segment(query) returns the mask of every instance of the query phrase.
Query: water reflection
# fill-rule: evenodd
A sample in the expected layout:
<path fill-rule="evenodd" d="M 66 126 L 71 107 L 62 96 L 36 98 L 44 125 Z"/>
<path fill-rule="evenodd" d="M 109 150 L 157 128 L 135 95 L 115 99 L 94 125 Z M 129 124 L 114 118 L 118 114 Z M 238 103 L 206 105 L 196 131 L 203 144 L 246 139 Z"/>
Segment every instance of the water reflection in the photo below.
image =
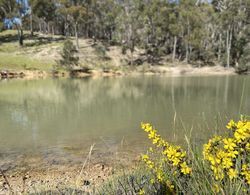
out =
<path fill-rule="evenodd" d="M 219 129 L 223 128 L 228 118 L 237 118 L 239 113 L 240 105 L 242 114 L 249 114 L 250 104 L 248 100 L 250 96 L 250 77 L 229 76 L 209 77 L 142 77 L 83 79 L 54 79 L 23 81 L 13 80 L 5 82 L 0 82 L 0 152 L 5 153 L 16 151 L 22 153 L 29 151 L 43 152 L 50 148 L 54 148 L 57 152 L 66 147 L 82 147 L 88 148 L 94 141 L 100 149 L 115 148 L 121 144 L 122 140 L 128 145 L 127 149 L 136 153 L 142 149 L 146 141 L 144 135 L 139 129 L 140 121 L 151 121 L 169 140 L 181 142 L 184 134 L 192 130 L 193 139 L 201 140 L 206 138 Z M 246 87 L 242 97 L 243 86 Z"/>

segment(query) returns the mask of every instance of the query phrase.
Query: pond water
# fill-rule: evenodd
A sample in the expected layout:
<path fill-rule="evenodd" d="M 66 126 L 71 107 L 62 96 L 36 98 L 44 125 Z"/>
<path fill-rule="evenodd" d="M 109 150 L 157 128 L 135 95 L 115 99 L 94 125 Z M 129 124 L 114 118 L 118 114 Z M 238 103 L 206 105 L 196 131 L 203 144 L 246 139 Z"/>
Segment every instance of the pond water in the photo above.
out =
<path fill-rule="evenodd" d="M 30 156 L 40 159 L 34 163 L 41 162 L 53 164 L 82 162 L 82 158 L 88 151 L 91 145 L 95 144 L 93 153 L 100 159 L 104 159 L 110 156 L 117 159 L 121 157 L 127 162 L 145 150 L 148 141 L 146 136 L 140 128 L 140 123 L 143 121 L 152 123 L 168 141 L 184 144 L 184 134 L 191 137 L 194 143 L 201 144 L 211 135 L 224 129 L 228 120 L 232 118 L 237 120 L 240 114 L 250 115 L 250 77 L 244 76 L 196 76 L 174 77 L 148 76 L 137 76 L 135 77 L 101 78 L 67 79 L 21 80 L 0 80 L 0 166 L 15 166 L 20 162 L 26 163 L 34 162 L 26 159 Z"/>

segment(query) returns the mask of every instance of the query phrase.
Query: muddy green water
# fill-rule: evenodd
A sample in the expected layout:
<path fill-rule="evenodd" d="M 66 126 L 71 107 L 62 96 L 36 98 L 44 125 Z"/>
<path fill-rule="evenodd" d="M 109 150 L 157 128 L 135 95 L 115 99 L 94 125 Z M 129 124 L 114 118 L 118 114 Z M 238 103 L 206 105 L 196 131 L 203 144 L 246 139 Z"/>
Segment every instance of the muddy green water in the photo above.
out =
<path fill-rule="evenodd" d="M 32 161 L 27 160 L 29 156 L 38 158 L 40 162 L 55 164 L 81 162 L 83 157 L 88 151 L 90 146 L 95 142 L 95 148 L 93 152 L 100 161 L 105 158 L 117 159 L 121 156 L 126 163 L 145 150 L 147 143 L 146 135 L 140 129 L 141 120 L 153 123 L 169 141 L 183 143 L 184 134 L 191 136 L 194 143 L 200 144 L 215 132 L 221 131 L 230 118 L 238 119 L 240 113 L 250 115 L 250 76 L 213 76 L 177 77 L 139 76 L 134 77 L 73 79 L 18 80 L 0 81 L 0 166 L 15 166 L 21 162 L 25 164 Z"/>

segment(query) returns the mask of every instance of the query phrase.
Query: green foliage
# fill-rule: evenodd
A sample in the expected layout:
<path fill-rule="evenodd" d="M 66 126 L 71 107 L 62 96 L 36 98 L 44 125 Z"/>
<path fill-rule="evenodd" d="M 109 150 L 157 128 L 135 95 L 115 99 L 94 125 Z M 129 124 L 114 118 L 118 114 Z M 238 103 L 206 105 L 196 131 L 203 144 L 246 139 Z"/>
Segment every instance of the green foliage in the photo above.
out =
<path fill-rule="evenodd" d="M 76 57 L 75 55 L 77 52 L 76 48 L 71 40 L 67 39 L 64 43 L 63 46 L 63 50 L 61 54 L 62 59 L 59 62 L 60 65 L 68 69 L 72 69 L 73 67 L 78 65 L 79 61 L 79 57 Z"/>
<path fill-rule="evenodd" d="M 41 0 L 33 0 L 32 3 L 33 10 L 34 14 L 36 14 L 37 17 L 45 19 L 46 22 L 52 21 L 55 17 L 56 7 L 55 3 L 53 1 Z"/>
<path fill-rule="evenodd" d="M 247 44 L 249 45 L 246 45 L 243 49 L 243 53 L 239 62 L 240 67 L 248 67 L 246 68 L 250 69 L 250 43 Z"/>

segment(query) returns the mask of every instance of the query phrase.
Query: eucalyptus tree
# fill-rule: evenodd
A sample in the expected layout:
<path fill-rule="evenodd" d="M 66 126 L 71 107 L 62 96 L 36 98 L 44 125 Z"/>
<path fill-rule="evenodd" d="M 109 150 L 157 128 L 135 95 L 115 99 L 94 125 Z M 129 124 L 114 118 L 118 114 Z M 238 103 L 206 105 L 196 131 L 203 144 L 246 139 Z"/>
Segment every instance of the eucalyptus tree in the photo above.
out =
<path fill-rule="evenodd" d="M 53 24 L 51 29 L 50 23 L 54 23 L 53 22 L 56 16 L 56 12 L 57 8 L 56 6 L 56 2 L 52 0 L 53 1 L 43 0 L 33 0 L 32 3 L 33 14 L 34 14 L 40 19 L 39 22 L 39 29 L 45 33 L 49 33 L 54 31 L 54 27 Z"/>
<path fill-rule="evenodd" d="M 20 47 L 21 46 L 23 45 L 23 38 L 24 40 L 23 31 L 23 21 L 28 14 L 29 16 L 29 10 L 30 12 L 28 0 L 1 0 L 0 3 L 0 14 L 4 19 L 4 24 L 7 28 L 11 28 L 14 26 L 15 26 L 18 32 L 18 38 Z"/>
<path fill-rule="evenodd" d="M 144 47 L 146 50 L 147 56 L 147 60 L 149 63 L 153 63 L 158 60 L 159 55 L 160 56 L 164 49 L 166 39 L 168 36 L 166 32 L 168 32 L 165 28 L 167 27 L 168 21 L 168 14 L 164 15 L 163 13 L 165 12 L 166 4 L 164 1 L 158 0 L 145 0 L 141 6 L 141 12 L 138 13 L 143 17 L 144 29 L 141 31 L 144 32 L 144 36 L 142 40 L 143 42 Z"/>
<path fill-rule="evenodd" d="M 117 18 L 121 10 L 121 7 L 113 0 L 109 0 L 105 1 L 96 1 L 93 8 L 94 26 L 93 30 L 96 38 L 97 37 L 102 39 L 106 39 L 110 41 L 112 41 L 114 39 L 114 35 L 116 31 L 117 21 L 118 23 Z"/>
<path fill-rule="evenodd" d="M 83 1 L 79 0 L 71 1 L 73 0 L 60 0 L 59 3 L 58 13 L 63 16 L 64 20 L 65 27 L 64 28 L 66 36 L 68 35 L 68 31 L 70 26 L 72 26 L 74 30 L 73 29 L 74 32 L 76 44 L 76 49 L 79 50 L 79 25 L 83 23 L 84 24 L 86 24 L 87 18 L 88 17 L 87 14 L 88 14 L 87 9 L 84 4 Z"/>
<path fill-rule="evenodd" d="M 77 4 L 74 5 L 70 7 L 69 7 L 67 11 L 69 15 L 69 19 L 73 25 L 74 27 L 74 31 L 76 43 L 76 49 L 79 50 L 79 46 L 78 31 L 78 27 L 80 22 L 85 22 L 87 16 L 86 13 L 86 8 L 84 6 Z"/>
<path fill-rule="evenodd" d="M 178 40 L 180 40 L 182 32 L 183 32 L 183 27 L 180 18 L 179 8 L 179 4 L 172 3 L 171 2 L 166 10 L 166 14 L 168 14 L 168 28 L 166 28 L 167 32 L 168 30 L 172 39 L 172 60 L 175 60 L 176 58 L 176 53 Z"/>
<path fill-rule="evenodd" d="M 119 30 L 121 34 L 121 41 L 123 46 L 123 50 L 125 53 L 127 49 L 129 49 L 131 54 L 130 64 L 133 65 L 134 63 L 134 51 L 137 44 L 140 43 L 140 36 L 143 29 L 144 24 L 143 26 L 142 18 L 138 11 L 139 10 L 141 5 L 141 1 L 139 0 L 133 0 L 135 1 L 129 0 L 124 0 L 124 1 L 121 5 L 122 10 L 121 11 L 118 19 L 119 21 Z"/>
<path fill-rule="evenodd" d="M 218 18 L 220 19 L 221 33 L 223 36 L 225 45 L 226 55 L 226 66 L 229 67 L 233 65 L 234 65 L 238 66 L 238 62 L 240 58 L 242 51 L 242 49 L 246 43 L 247 42 L 244 43 L 243 33 L 245 28 L 248 21 L 248 16 L 250 11 L 249 6 L 250 1 L 248 0 L 214 0 L 212 3 L 215 9 L 218 14 Z"/>

